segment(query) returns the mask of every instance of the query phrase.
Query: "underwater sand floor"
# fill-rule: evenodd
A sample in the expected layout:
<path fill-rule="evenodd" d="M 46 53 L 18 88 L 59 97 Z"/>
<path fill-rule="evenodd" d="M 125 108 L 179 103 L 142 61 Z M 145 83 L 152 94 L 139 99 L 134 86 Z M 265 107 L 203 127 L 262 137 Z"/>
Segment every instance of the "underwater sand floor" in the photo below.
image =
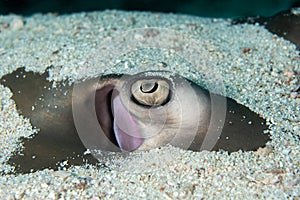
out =
<path fill-rule="evenodd" d="M 25 119 L 19 115 L 8 88 L 1 86 L 0 135 L 0 160 L 2 172 L 0 179 L 0 197 L 8 199 L 56 199 L 60 198 L 85 199 L 142 199 L 202 199 L 231 198 L 256 199 L 272 198 L 274 199 L 299 198 L 300 184 L 300 123 L 300 99 L 294 91 L 299 85 L 300 57 L 295 45 L 269 32 L 259 25 L 242 24 L 232 25 L 230 20 L 203 18 L 180 15 L 109 11 L 57 16 L 53 14 L 43 15 L 36 15 L 26 18 L 12 15 L 0 17 L 0 76 L 10 73 L 16 69 L 25 66 L 27 70 L 42 72 L 51 65 L 49 80 L 74 82 L 84 77 L 91 77 L 104 73 L 134 73 L 145 70 L 162 61 L 168 64 L 165 69 L 174 71 L 201 84 L 202 74 L 207 72 L 221 74 L 225 91 L 215 91 L 226 95 L 245 105 L 267 119 L 271 140 L 266 147 L 254 152 L 244 152 L 240 151 L 230 154 L 224 151 L 214 152 L 193 152 L 171 147 L 165 147 L 139 153 L 134 153 L 128 157 L 112 159 L 104 165 L 73 166 L 61 171 L 46 170 L 22 175 L 9 175 L 12 167 L 6 163 L 14 151 L 22 146 L 17 142 L 21 136 L 27 137 L 38 131 L 30 125 L 30 119 Z M 138 48 L 134 51 L 123 50 L 134 45 L 133 40 L 145 36 L 130 34 L 129 29 L 155 27 L 163 28 L 159 33 L 163 39 L 161 44 L 169 42 L 170 29 L 185 35 L 173 36 L 179 38 L 179 43 L 184 48 L 189 49 L 195 38 L 198 43 L 196 56 L 200 61 L 194 65 L 188 61 L 194 56 L 187 57 L 174 50 L 170 51 L 166 48 Z M 98 49 L 104 42 L 107 49 L 120 50 L 116 54 Z M 213 74 L 208 81 L 212 88 L 216 82 Z M 185 46 L 180 41 L 188 42 Z M 170 47 L 166 44 L 162 47 Z M 67 161 L 61 165 L 67 165 Z"/>

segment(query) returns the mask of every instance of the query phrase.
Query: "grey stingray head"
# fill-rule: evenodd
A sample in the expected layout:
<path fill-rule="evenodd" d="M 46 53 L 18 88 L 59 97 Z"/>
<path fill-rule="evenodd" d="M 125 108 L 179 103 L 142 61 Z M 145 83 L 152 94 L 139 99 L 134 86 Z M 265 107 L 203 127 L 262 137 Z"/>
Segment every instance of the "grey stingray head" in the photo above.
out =
<path fill-rule="evenodd" d="M 169 144 L 182 148 L 188 149 L 196 137 L 200 140 L 203 140 L 207 131 L 210 120 L 210 98 L 207 92 L 178 75 L 164 71 L 150 71 L 132 75 L 124 75 L 120 77 L 105 79 L 84 83 L 78 83 L 78 87 L 74 86 L 73 95 L 73 114 L 78 132 L 84 144 L 90 149 L 113 150 L 132 151 L 147 150 Z M 87 92 L 86 88 L 98 88 Z M 104 141 L 105 145 L 101 142 L 95 145 L 95 141 Z M 94 117 L 97 116 L 97 120 L 90 120 Z M 96 109 L 94 111 L 92 105 L 95 105 Z M 90 87 L 90 84 L 95 85 L 95 87 Z"/>
<path fill-rule="evenodd" d="M 229 98 L 211 93 L 194 83 L 177 74 L 164 71 L 145 72 L 133 75 L 120 75 L 112 74 L 82 81 L 72 85 L 58 84 L 52 88 L 52 82 L 47 81 L 48 72 L 41 74 L 26 71 L 23 67 L 2 77 L 0 83 L 11 89 L 13 94 L 12 98 L 15 102 L 19 113 L 28 118 L 33 126 L 39 129 L 38 133 L 31 138 L 23 138 L 24 148 L 20 155 L 17 150 L 7 163 L 16 166 L 16 172 L 27 172 L 47 168 L 58 169 L 61 161 L 68 160 L 69 165 L 77 165 L 87 162 L 96 164 L 104 155 L 95 150 L 106 152 L 137 151 L 149 149 L 169 144 L 182 148 L 196 151 L 207 150 L 218 150 L 222 149 L 231 152 L 242 150 L 247 151 L 256 149 L 265 145 L 270 137 L 263 132 L 267 127 L 264 119 L 246 107 Z M 92 154 L 83 154 L 87 149 L 91 150 Z"/>

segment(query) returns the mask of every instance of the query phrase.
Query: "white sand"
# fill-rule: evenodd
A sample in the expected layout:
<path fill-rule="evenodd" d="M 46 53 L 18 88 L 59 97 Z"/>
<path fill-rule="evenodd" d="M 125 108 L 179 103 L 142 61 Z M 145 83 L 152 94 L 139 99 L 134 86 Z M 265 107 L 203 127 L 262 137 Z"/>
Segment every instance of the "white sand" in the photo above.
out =
<path fill-rule="evenodd" d="M 135 73 L 149 68 L 149 64 L 163 61 L 169 63 L 166 69 L 172 70 L 201 83 L 201 73 L 210 72 L 217 72 L 222 75 L 227 95 L 262 115 L 269 122 L 272 141 L 268 143 L 267 147 L 256 152 L 237 152 L 230 155 L 225 152 L 192 152 L 169 147 L 154 149 L 148 152 L 135 153 L 128 157 L 111 160 L 105 168 L 94 166 L 76 166 L 64 171 L 45 170 L 25 175 L 4 175 L 12 168 L 5 163 L 11 154 L 18 146 L 18 137 L 27 136 L 33 133 L 29 120 L 19 116 L 9 90 L 1 86 L 0 106 L 0 136 L 1 140 L 0 153 L 1 170 L 5 174 L 0 177 L 0 195 L 1 199 L 113 199 L 264 199 L 300 199 L 300 101 L 291 91 L 299 85 L 299 79 L 294 72 L 300 72 L 300 58 L 295 46 L 289 42 L 270 33 L 261 26 L 251 25 L 231 25 L 229 20 L 211 19 L 176 15 L 107 11 L 106 12 L 84 13 L 60 16 L 50 15 L 36 15 L 26 18 L 15 16 L 0 16 L 0 77 L 24 65 L 29 70 L 43 72 L 48 66 L 52 66 L 50 79 L 59 80 L 66 79 L 72 82 L 80 78 L 95 76 L 105 72 L 120 72 Z M 117 46 L 114 42 L 113 47 L 124 51 L 124 47 L 133 45 L 130 41 L 118 40 L 123 35 L 132 37 L 121 31 L 144 27 L 159 27 L 178 31 L 194 37 L 199 41 L 197 49 L 202 53 L 195 55 L 202 65 L 191 66 L 190 57 L 167 49 L 141 49 L 118 56 L 99 50 L 101 43 L 111 37 L 113 41 L 119 41 Z M 244 48 L 251 49 L 249 53 L 243 53 Z M 100 60 L 105 62 L 94 65 Z M 191 41 L 188 36 L 184 41 Z M 119 35 L 113 37 L 119 31 Z M 186 49 L 190 48 L 188 43 Z M 24 25 L 18 21 L 23 21 Z"/>

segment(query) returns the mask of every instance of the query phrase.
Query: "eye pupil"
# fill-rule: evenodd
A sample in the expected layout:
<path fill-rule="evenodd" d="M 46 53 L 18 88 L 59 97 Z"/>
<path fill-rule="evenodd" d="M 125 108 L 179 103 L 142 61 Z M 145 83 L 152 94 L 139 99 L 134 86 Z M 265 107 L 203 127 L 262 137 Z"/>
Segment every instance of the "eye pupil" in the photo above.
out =
<path fill-rule="evenodd" d="M 143 82 L 140 87 L 140 90 L 144 93 L 154 93 L 158 88 L 158 83 L 156 82 Z"/>

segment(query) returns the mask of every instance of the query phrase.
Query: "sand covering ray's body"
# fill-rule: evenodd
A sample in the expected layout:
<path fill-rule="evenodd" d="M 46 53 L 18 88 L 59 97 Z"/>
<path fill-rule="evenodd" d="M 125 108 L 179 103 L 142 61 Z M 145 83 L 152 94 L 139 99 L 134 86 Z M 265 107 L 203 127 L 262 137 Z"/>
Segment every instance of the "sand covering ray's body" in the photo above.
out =
<path fill-rule="evenodd" d="M 56 88 L 52 88 L 52 83 L 47 81 L 47 72 L 41 75 L 37 73 L 29 72 L 25 72 L 24 68 L 21 68 L 11 74 L 4 76 L 0 82 L 12 90 L 14 99 L 21 114 L 29 118 L 32 124 L 41 131 L 32 139 L 25 139 L 25 148 L 22 156 L 17 155 L 12 158 L 10 162 L 19 166 L 16 171 L 25 172 L 31 169 L 56 168 L 59 161 L 69 159 L 70 164 L 81 164 L 83 158 L 95 164 L 96 160 L 91 156 L 83 156 L 85 149 L 79 137 L 74 122 L 72 114 L 72 95 L 73 85 L 64 87 L 62 83 Z M 230 98 L 227 98 L 227 110 L 225 122 L 219 139 L 212 150 L 222 149 L 232 152 L 240 149 L 245 150 L 253 150 L 265 144 L 268 140 L 268 136 L 262 133 L 266 127 L 265 121 L 256 114 Z M 197 99 L 201 97 L 202 103 L 200 106 L 207 108 L 202 110 L 204 118 L 201 120 L 195 119 L 195 115 L 183 115 L 188 119 L 184 119 L 185 122 L 192 122 L 182 129 L 180 140 L 184 140 L 188 126 L 198 121 L 200 122 L 195 139 L 190 145 L 189 149 L 194 150 L 200 150 L 201 145 L 206 132 L 210 114 L 210 99 L 214 93 L 210 96 L 208 92 L 195 84 L 191 83 L 192 88 L 196 91 Z M 110 107 L 105 107 L 103 103 L 96 103 L 95 107 L 97 118 L 107 137 L 108 141 L 122 148 L 122 144 L 114 134 L 113 125 L 112 111 Z M 96 102 L 102 101 L 107 102 L 107 98 L 111 98 L 111 92 L 117 84 L 115 83 L 121 82 L 121 76 L 111 75 L 103 77 L 99 82 L 95 98 Z M 162 140 L 162 135 L 158 135 L 147 145 L 143 145 L 147 139 L 145 139 L 139 145 L 127 150 L 137 150 L 140 145 L 142 150 L 152 148 L 166 144 L 168 140 Z M 184 109 L 194 102 L 182 101 L 182 109 Z M 180 87 L 180 83 L 172 90 L 173 96 L 178 91 L 179 96 Z M 106 148 L 103 141 L 94 140 L 97 145 L 103 145 L 102 150 Z M 172 124 L 173 128 L 180 129 L 179 124 Z M 137 105 L 141 109 L 148 109 L 145 106 Z M 91 88 L 84 88 L 85 92 L 91 90 Z M 252 121 L 251 127 L 249 127 L 248 121 Z M 135 120 L 142 120 L 143 116 Z M 214 95 L 220 98 L 225 98 L 218 95 Z M 133 100 L 131 104 L 137 104 Z M 184 79 L 178 75 L 179 79 Z M 140 74 L 139 79 L 143 78 Z M 135 116 L 139 116 L 138 112 Z M 180 116 L 172 116 L 176 118 Z M 163 130 L 163 134 L 167 132 Z M 133 99 L 128 98 L 129 101 Z"/>

